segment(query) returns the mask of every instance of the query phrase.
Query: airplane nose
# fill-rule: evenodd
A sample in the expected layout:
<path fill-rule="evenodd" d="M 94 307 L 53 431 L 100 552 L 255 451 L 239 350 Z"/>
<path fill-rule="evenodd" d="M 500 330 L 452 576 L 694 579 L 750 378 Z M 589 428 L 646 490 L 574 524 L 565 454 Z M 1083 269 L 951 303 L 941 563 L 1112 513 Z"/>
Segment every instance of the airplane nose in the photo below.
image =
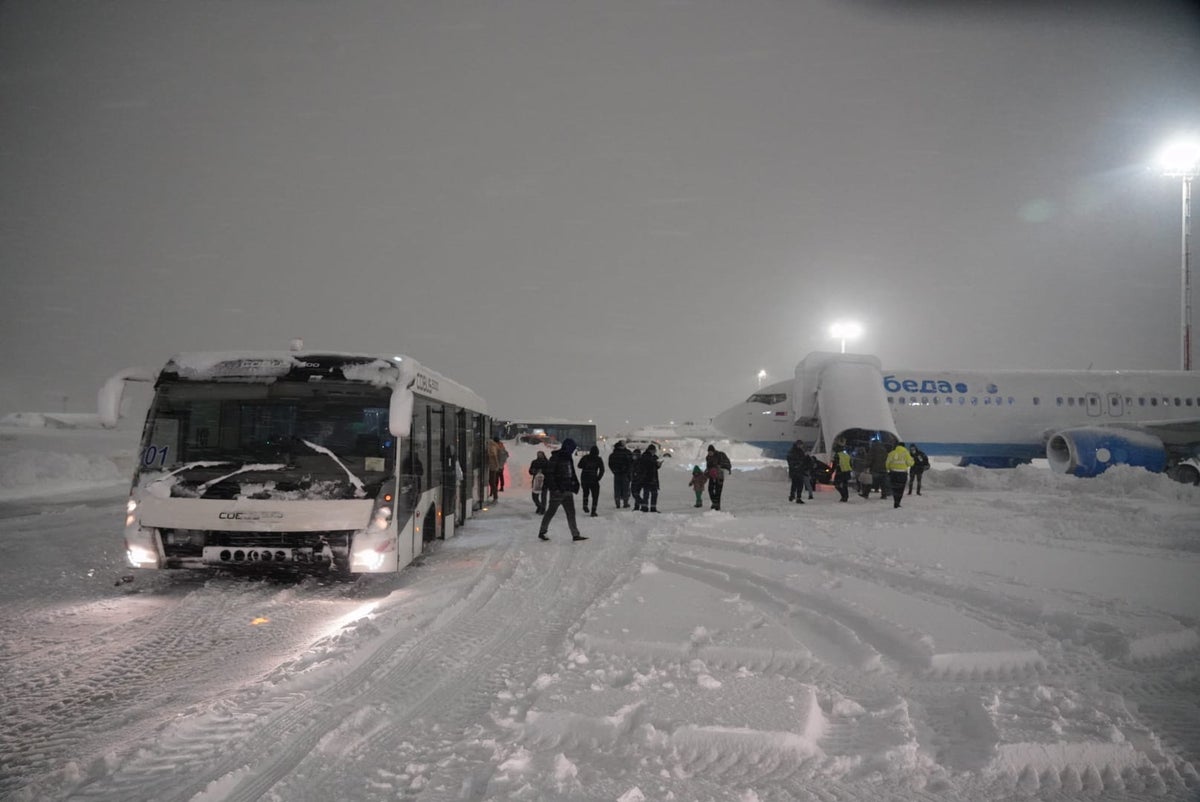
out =
<path fill-rule="evenodd" d="M 715 429 L 723 435 L 732 439 L 741 439 L 742 434 L 741 430 L 744 426 L 743 415 L 739 415 L 740 405 L 724 411 L 715 416 L 712 420 L 712 424 Z"/>

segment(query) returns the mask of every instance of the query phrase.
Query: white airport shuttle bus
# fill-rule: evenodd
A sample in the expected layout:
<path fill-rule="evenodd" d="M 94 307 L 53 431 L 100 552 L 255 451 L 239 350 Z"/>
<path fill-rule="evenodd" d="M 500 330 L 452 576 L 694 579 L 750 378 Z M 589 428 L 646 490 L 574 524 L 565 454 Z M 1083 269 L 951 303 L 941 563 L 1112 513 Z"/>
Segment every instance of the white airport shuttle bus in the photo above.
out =
<path fill-rule="evenodd" d="M 874 438 L 915 443 L 931 456 L 955 456 L 963 463 L 1006 468 L 1044 456 L 1054 470 L 1079 476 L 1094 476 L 1116 463 L 1169 472 L 1182 482 L 1200 482 L 1195 460 L 1200 453 L 1200 372 L 1169 371 L 939 370 L 884 369 L 876 356 L 814 352 L 797 365 L 794 379 L 763 387 L 743 402 L 714 417 L 713 426 L 729 437 L 758 446 L 781 459 L 796 439 L 821 454 L 840 441 L 853 450 Z"/>
<path fill-rule="evenodd" d="M 127 509 L 125 544 L 129 564 L 137 568 L 326 571 L 343 575 L 398 571 L 412 561 L 433 538 L 446 537 L 483 505 L 485 480 L 484 447 L 492 427 L 484 402 L 477 394 L 404 356 L 275 351 L 190 353 L 174 356 L 158 374 Z"/>

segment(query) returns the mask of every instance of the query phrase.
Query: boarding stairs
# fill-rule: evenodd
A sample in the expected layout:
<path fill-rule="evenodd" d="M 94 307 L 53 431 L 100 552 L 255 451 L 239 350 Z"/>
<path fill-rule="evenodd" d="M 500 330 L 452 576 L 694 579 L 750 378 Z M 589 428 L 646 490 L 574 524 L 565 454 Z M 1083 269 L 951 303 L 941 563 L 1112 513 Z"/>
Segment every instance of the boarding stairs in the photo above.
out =
<path fill-rule="evenodd" d="M 797 425 L 818 427 L 818 435 L 812 451 L 828 455 L 836 442 L 853 443 L 868 440 L 878 432 L 894 441 L 900 437 L 886 397 L 880 360 L 873 355 L 813 352 L 796 366 L 793 389 L 794 409 Z"/>

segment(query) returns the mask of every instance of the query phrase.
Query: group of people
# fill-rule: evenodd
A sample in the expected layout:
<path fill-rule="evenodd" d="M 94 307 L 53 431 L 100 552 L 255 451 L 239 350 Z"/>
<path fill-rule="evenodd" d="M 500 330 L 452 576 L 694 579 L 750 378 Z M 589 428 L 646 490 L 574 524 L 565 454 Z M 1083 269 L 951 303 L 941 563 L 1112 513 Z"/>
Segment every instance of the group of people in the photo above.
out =
<path fill-rule="evenodd" d="M 843 444 L 835 444 L 833 453 L 834 485 L 841 497 L 842 502 L 848 501 L 850 481 L 857 481 L 857 492 L 865 499 L 870 497 L 871 492 L 878 491 L 882 499 L 892 498 L 895 508 L 899 508 L 906 489 L 910 496 L 915 488 L 917 495 L 921 495 L 923 473 L 930 468 L 928 456 L 915 444 L 907 445 L 901 440 L 891 446 L 882 439 L 873 439 L 867 447 L 858 449 L 856 454 L 851 454 Z"/>
<path fill-rule="evenodd" d="M 559 508 L 563 509 L 573 541 L 588 540 L 579 532 L 573 496 L 583 490 L 582 511 L 595 518 L 598 514 L 601 482 L 606 473 L 606 464 L 595 445 L 579 460 L 577 473 L 573 457 L 577 443 L 568 437 L 550 456 L 540 449 L 527 470 L 532 479 L 532 498 L 537 514 L 542 516 L 537 538 L 549 541 L 548 528 Z M 892 446 L 879 438 L 852 454 L 842 443 L 835 444 L 832 457 L 833 481 L 843 503 L 849 499 L 851 481 L 857 481 L 857 492 L 865 499 L 876 489 L 884 499 L 890 497 L 898 509 L 905 492 L 921 494 L 922 476 L 929 467 L 928 456 L 915 445 L 897 442 Z M 623 441 L 616 442 L 607 460 L 607 472 L 612 476 L 615 507 L 635 510 L 657 513 L 661 462 L 653 443 L 644 450 L 628 450 Z M 695 493 L 695 507 L 702 508 L 706 488 L 713 510 L 720 510 L 725 479 L 732 467 L 727 455 L 709 444 L 703 469 L 695 464 L 688 484 Z M 801 441 L 796 441 L 786 455 L 790 482 L 789 501 L 803 504 L 805 495 L 812 499 L 820 461 L 807 453 Z M 497 444 L 494 470 L 491 443 L 488 451 L 489 483 L 493 502 L 503 487 L 503 465 L 509 454 L 497 437 L 493 442 Z"/>
<path fill-rule="evenodd" d="M 549 541 L 548 528 L 559 508 L 563 509 L 573 541 L 587 540 L 578 529 L 573 494 L 583 491 L 582 511 L 595 518 L 598 514 L 601 480 L 605 474 L 605 464 L 595 445 L 579 461 L 577 474 L 573 458 L 577 443 L 568 437 L 558 450 L 547 456 L 544 451 L 539 451 L 527 470 L 532 478 L 532 497 L 537 514 L 542 515 L 538 538 Z M 618 441 L 609 456 L 607 466 L 613 480 L 614 503 L 617 509 L 630 508 L 631 498 L 634 510 L 657 513 L 661 460 L 653 443 L 643 451 L 627 449 L 623 441 Z M 695 507 L 701 507 L 702 493 L 706 485 L 713 510 L 719 510 L 725 477 L 732 468 L 728 456 L 710 444 L 707 451 L 705 471 L 695 466 L 691 483 L 696 495 Z"/>

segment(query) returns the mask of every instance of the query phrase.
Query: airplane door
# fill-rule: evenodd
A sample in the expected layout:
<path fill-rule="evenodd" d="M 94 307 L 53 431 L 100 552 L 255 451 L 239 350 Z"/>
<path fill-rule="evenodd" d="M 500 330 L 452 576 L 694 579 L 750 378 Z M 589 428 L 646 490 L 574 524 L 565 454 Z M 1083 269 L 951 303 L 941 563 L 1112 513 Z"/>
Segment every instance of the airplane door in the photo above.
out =
<path fill-rule="evenodd" d="M 1124 413 L 1123 397 L 1119 394 L 1111 393 L 1107 395 L 1108 407 L 1108 415 L 1115 417 L 1121 417 Z"/>
<path fill-rule="evenodd" d="M 1085 396 L 1088 416 L 1093 417 L 1101 416 L 1103 411 L 1102 408 L 1103 406 L 1101 396 L 1097 393 L 1087 393 Z"/>

